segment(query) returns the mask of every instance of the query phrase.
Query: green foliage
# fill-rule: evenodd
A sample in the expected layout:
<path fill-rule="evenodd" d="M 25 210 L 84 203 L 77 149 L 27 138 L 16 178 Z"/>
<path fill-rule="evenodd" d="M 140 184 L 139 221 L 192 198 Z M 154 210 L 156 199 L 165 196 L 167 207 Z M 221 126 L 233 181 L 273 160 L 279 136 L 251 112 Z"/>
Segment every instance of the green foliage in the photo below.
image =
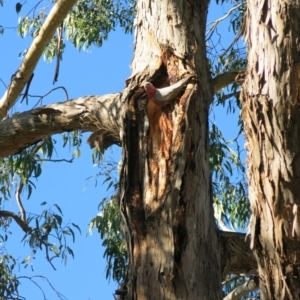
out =
<path fill-rule="evenodd" d="M 98 166 L 102 163 L 103 159 L 103 152 L 102 154 L 96 146 L 93 150 L 92 155 L 92 159 L 93 165 L 98 165 Z"/>
<path fill-rule="evenodd" d="M 226 141 L 218 127 L 213 122 L 209 134 L 209 156 L 212 173 L 214 206 L 220 219 L 235 228 L 245 228 L 250 213 L 245 178 L 245 169 L 242 154 L 236 141 Z M 107 39 L 110 31 L 120 26 L 127 32 L 132 32 L 135 12 L 135 0 L 79 0 L 70 12 L 62 24 L 63 38 L 60 50 L 62 54 L 66 46 L 66 39 L 70 40 L 77 49 L 88 49 L 91 45 L 100 46 Z M 127 260 L 127 253 L 121 226 L 121 218 L 117 201 L 118 178 L 114 175 L 117 169 L 117 163 L 107 162 L 105 168 L 94 177 L 96 185 L 99 176 L 105 176 L 103 184 L 107 184 L 110 197 L 104 199 L 100 202 L 98 215 L 90 222 L 89 232 L 95 229 L 99 232 L 105 248 L 104 256 L 107 260 L 106 277 L 120 282 L 125 279 Z M 59 257 L 66 263 L 68 255 L 74 256 L 73 250 L 68 246 L 68 236 L 75 242 L 75 235 L 74 228 L 80 232 L 79 227 L 73 223 L 64 225 L 63 214 L 59 206 L 56 204 L 38 214 L 28 214 L 26 220 L 31 229 L 24 235 L 23 242 L 29 246 L 32 252 L 21 261 L 25 267 L 29 266 L 33 268 L 32 262 L 38 250 L 45 251 L 47 260 L 51 265 L 53 259 Z M 49 137 L 31 146 L 14 156 L 0 160 L 0 206 L 2 210 L 6 200 L 10 198 L 12 189 L 21 182 L 27 188 L 27 197 L 31 198 L 34 186 L 33 180 L 41 176 L 45 159 L 51 159 L 55 150 L 55 140 Z M 225 71 L 245 67 L 247 63 L 245 52 L 245 48 L 238 45 L 239 35 L 242 26 L 245 6 L 241 1 L 235 2 L 236 8 L 229 16 L 230 20 L 229 25 L 234 34 L 238 35 L 237 41 L 226 48 L 220 42 L 214 39 L 213 34 L 219 23 L 212 27 L 212 31 L 208 32 L 207 39 L 208 58 L 212 77 Z M 18 34 L 22 37 L 29 36 L 36 37 L 50 10 L 52 2 L 39 1 L 29 12 L 19 18 Z M 3 252 L 0 256 L 0 295 L 7 295 L 17 293 L 19 282 L 13 272 L 16 262 L 14 258 L 4 252 L 4 248 L 0 248 Z M 229 87 L 235 96 L 226 100 L 224 91 L 220 91 L 216 96 L 215 105 L 227 106 L 227 112 L 236 113 L 240 106 L 238 98 L 238 85 Z M 82 131 L 76 131 L 62 135 L 63 145 L 73 149 L 73 157 L 80 157 L 80 149 L 82 141 Z M 54 35 L 44 52 L 45 59 L 51 61 L 57 54 L 58 35 Z M 4 233 L 0 238 L 1 245 L 8 240 L 8 232 L 12 218 L 0 218 L 0 225 Z M 97 165 L 103 163 L 103 154 L 96 150 L 93 154 L 93 163 Z M 236 285 L 240 284 L 244 280 L 239 278 L 232 284 L 224 287 L 224 291 L 229 292 Z M 17 14 L 24 13 L 24 7 L 17 1 L 15 9 Z M 239 120 L 238 128 L 239 134 L 243 129 Z M 0 35 L 4 28 L 0 26 Z M 47 204 L 43 201 L 42 206 Z"/>
<path fill-rule="evenodd" d="M 125 29 L 125 33 L 131 33 L 133 29 L 133 21 L 135 14 L 135 0 L 79 0 L 67 16 L 62 24 L 63 36 L 60 48 L 60 58 L 66 46 L 65 39 L 70 40 L 73 45 L 77 48 L 86 50 L 92 45 L 99 47 L 102 45 L 103 41 L 107 39 L 110 31 L 114 30 L 119 26 Z M 19 18 L 18 34 L 22 37 L 30 35 L 34 38 L 37 36 L 41 27 L 48 15 L 51 7 L 49 5 L 45 5 L 44 1 L 39 1 L 27 14 Z M 56 34 L 51 40 L 44 51 L 44 56 L 45 60 L 50 61 L 57 55 L 58 47 L 58 35 Z M 16 5 L 16 12 L 19 14 L 23 5 L 19 1 Z"/>
<path fill-rule="evenodd" d="M 28 191 L 28 199 L 31 195 L 32 189 L 36 187 L 32 180 L 33 178 L 37 179 L 42 173 L 42 167 L 45 160 L 51 160 L 52 156 L 55 151 L 55 147 L 56 141 L 52 137 L 48 137 L 23 150 L 18 154 L 5 158 L 0 158 L 0 208 L 2 205 L 2 201 L 7 199 L 11 196 L 10 192 L 15 183 L 22 182 Z M 82 131 L 75 131 L 67 134 L 62 134 L 63 142 L 63 146 L 69 146 L 69 149 L 75 148 L 72 155 L 74 157 L 80 157 L 80 148 L 82 141 Z"/>
<path fill-rule="evenodd" d="M 29 34 L 34 38 L 35 37 L 38 35 L 39 31 L 45 20 L 47 16 L 42 10 L 39 14 L 37 14 L 34 18 L 28 17 L 30 16 L 21 17 L 20 20 L 18 28 L 18 32 L 20 36 L 24 38 L 25 37 Z"/>
<path fill-rule="evenodd" d="M 244 15 L 246 10 L 246 3 L 240 0 L 234 1 L 223 0 L 216 2 L 223 4 L 228 2 L 232 3 L 233 7 L 228 7 L 228 13 L 208 25 L 208 29 L 206 35 L 206 42 L 208 57 L 208 62 L 212 77 L 214 77 L 226 71 L 242 69 L 247 66 L 247 58 L 245 45 L 241 41 L 243 30 Z M 218 31 L 218 27 L 221 23 L 224 26 L 228 25 L 228 30 L 233 32 L 233 40 L 228 46 L 228 39 L 222 39 Z M 224 102 L 223 91 L 221 91 L 216 96 L 219 102 Z M 235 92 L 238 88 L 236 85 L 233 88 Z"/>
<path fill-rule="evenodd" d="M 245 229 L 250 215 L 250 209 L 248 201 L 247 188 L 247 184 L 245 178 L 245 168 L 244 164 L 245 156 L 240 149 L 241 140 L 239 135 L 244 131 L 240 114 L 237 123 L 236 132 L 231 129 L 232 135 L 238 136 L 232 140 L 226 141 L 222 132 L 213 121 L 211 124 L 209 135 L 210 146 L 209 151 L 210 164 L 212 172 L 213 194 L 215 213 L 218 222 L 222 222 L 230 225 L 237 230 Z M 229 3 L 233 6 L 228 8 L 228 12 L 208 26 L 207 36 L 207 41 L 208 62 L 211 72 L 212 77 L 216 76 L 224 72 L 243 69 L 247 64 L 245 46 L 240 41 L 242 34 L 242 28 L 243 20 L 246 8 L 246 4 L 242 1 L 232 1 L 223 0 L 216 2 L 222 4 Z M 214 109 L 218 106 L 222 106 L 227 112 L 227 114 L 238 114 L 241 107 L 239 100 L 239 87 L 236 83 L 220 91 L 215 95 L 214 102 L 211 108 L 211 118 L 214 114 Z M 224 41 L 218 31 L 218 27 L 221 23 L 229 28 L 233 33 L 233 42 L 228 45 L 228 38 Z"/>
<path fill-rule="evenodd" d="M 93 228 L 96 228 L 100 234 L 101 239 L 103 240 L 102 245 L 106 248 L 103 256 L 107 259 L 106 274 L 106 278 L 111 278 L 119 283 L 125 279 L 126 268 L 127 264 L 127 252 L 123 235 L 121 231 L 121 218 L 117 201 L 113 196 L 110 200 L 103 199 L 100 204 L 99 208 L 101 212 L 91 221 L 89 229 L 90 233 Z"/>
<path fill-rule="evenodd" d="M 69 133 L 64 133 L 61 135 L 63 140 L 63 147 L 67 146 L 68 144 L 70 150 L 75 147 L 72 154 L 73 157 L 80 157 L 81 153 L 80 149 L 82 142 L 82 132 L 81 130 L 77 130 Z"/>
<path fill-rule="evenodd" d="M 16 264 L 16 260 L 10 255 L 6 253 L 4 253 L 0 255 L 0 300 L 5 299 L 17 299 L 19 298 L 15 298 L 17 293 L 16 292 L 18 289 L 20 283 L 19 280 L 14 273 L 14 269 Z"/>
<path fill-rule="evenodd" d="M 10 195 L 10 191 L 12 187 L 12 182 L 16 183 L 16 179 L 20 178 L 20 181 L 24 184 L 28 186 L 28 198 L 30 197 L 31 191 L 34 184 L 30 181 L 30 177 L 33 176 L 36 178 L 41 175 L 41 162 L 36 159 L 40 156 L 36 153 L 38 149 L 36 145 L 28 148 L 24 150 L 19 154 L 5 158 L 0 158 L 0 179 L 1 187 L 0 192 L 3 194 L 0 196 L 1 204 L 0 202 L 1 208 L 3 204 L 3 200 L 7 200 Z"/>
<path fill-rule="evenodd" d="M 122 1 L 118 0 L 114 1 L 110 0 L 88 0 L 90 1 L 80 0 L 76 4 L 65 20 L 64 22 L 64 26 L 67 39 L 70 39 L 76 48 L 84 48 L 86 49 L 92 45 L 101 46 L 104 40 L 106 40 L 110 31 L 115 29 L 118 24 L 125 29 L 125 32 L 132 32 L 135 2 L 131 0 Z"/>
<path fill-rule="evenodd" d="M 53 258 L 61 257 L 66 265 L 68 255 L 70 255 L 74 258 L 73 250 L 67 245 L 67 238 L 72 236 L 72 241 L 75 242 L 75 234 L 73 229 L 76 228 L 81 234 L 80 228 L 75 224 L 63 224 L 63 214 L 61 209 L 56 203 L 53 206 L 46 210 L 45 210 L 39 215 L 30 214 L 27 219 L 28 224 L 33 225 L 31 231 L 25 234 L 22 241 L 28 244 L 32 250 L 32 255 L 26 257 L 22 262 L 27 267 L 31 262 L 35 254 L 38 249 L 45 249 L 47 259 L 52 265 Z M 40 205 L 46 205 L 45 201 Z"/>
<path fill-rule="evenodd" d="M 53 58 L 57 56 L 58 52 L 58 40 L 59 38 L 57 34 L 50 40 L 50 41 L 44 51 L 44 58 L 45 60 L 50 62 Z M 62 39 L 60 43 L 59 56 L 61 60 L 62 56 L 62 55 L 66 47 L 66 45 L 64 39 Z"/>
<path fill-rule="evenodd" d="M 210 164 L 212 172 L 213 196 L 215 206 L 216 214 L 220 216 L 225 223 L 230 223 L 233 228 L 240 229 L 244 229 L 247 224 L 250 214 L 250 210 L 247 191 L 247 188 L 245 180 L 245 168 L 241 158 L 241 152 L 235 152 L 230 146 L 234 142 L 227 141 L 223 138 L 222 134 L 215 124 L 212 124 L 209 134 L 210 134 L 210 145 L 209 152 Z M 238 143 L 237 146 L 239 150 Z"/>
<path fill-rule="evenodd" d="M 20 277 L 16 277 L 13 271 L 16 262 L 14 258 L 5 252 L 5 244 L 8 240 L 12 218 L 3 213 L 3 209 L 6 205 L 7 200 L 11 199 L 12 190 L 21 186 L 18 203 L 20 209 L 19 219 L 18 225 L 23 224 L 26 232 L 22 240 L 31 250 L 31 254 L 27 256 L 23 259 L 21 264 L 26 268 L 29 266 L 33 269 L 33 261 L 37 251 L 44 251 L 47 259 L 54 269 L 53 258 L 61 258 L 66 265 L 69 254 L 74 258 L 74 253 L 72 249 L 69 245 L 69 236 L 74 243 L 75 241 L 75 232 L 81 230 L 75 223 L 65 224 L 63 220 L 63 214 L 61 209 L 57 203 L 37 214 L 29 213 L 20 217 L 22 213 L 20 203 L 22 204 L 22 194 L 23 186 L 27 191 L 27 196 L 28 200 L 32 196 L 32 192 L 35 187 L 33 180 L 38 178 L 42 173 L 42 167 L 45 161 L 52 160 L 52 156 L 55 151 L 55 147 L 56 141 L 51 137 L 47 137 L 17 154 L 6 158 L 0 158 L 0 229 L 4 232 L 0 234 L 0 251 L 3 253 L 0 256 L 0 299 L 14 299 L 8 297 L 1 298 L 1 295 L 17 295 L 19 282 Z M 74 155 L 80 156 L 79 150 L 82 140 L 80 130 L 63 136 L 65 146 L 75 147 Z M 42 202 L 41 206 L 45 206 L 47 202 Z"/>
<path fill-rule="evenodd" d="M 118 187 L 117 164 L 112 161 L 104 161 L 101 156 L 101 165 L 99 165 L 101 171 L 94 177 L 97 186 L 98 177 L 101 176 L 105 178 L 102 184 L 107 184 L 107 191 L 109 191 L 111 195 L 108 199 L 106 198 L 102 199 L 98 207 L 99 211 L 96 217 L 91 220 L 89 228 L 89 233 L 91 234 L 93 229 L 97 229 L 100 234 L 101 239 L 103 240 L 102 244 L 105 248 L 104 255 L 107 261 L 106 272 L 106 278 L 109 279 L 111 278 L 119 283 L 125 279 L 127 260 L 127 252 L 123 235 L 121 228 L 121 217 L 116 195 Z M 92 178 L 91 176 L 88 180 Z"/>
<path fill-rule="evenodd" d="M 1 158 L 0 161 L 0 208 L 2 205 L 3 200 L 7 200 L 10 195 L 11 184 L 10 177 L 10 169 L 7 163 L 9 159 L 5 158 Z"/>

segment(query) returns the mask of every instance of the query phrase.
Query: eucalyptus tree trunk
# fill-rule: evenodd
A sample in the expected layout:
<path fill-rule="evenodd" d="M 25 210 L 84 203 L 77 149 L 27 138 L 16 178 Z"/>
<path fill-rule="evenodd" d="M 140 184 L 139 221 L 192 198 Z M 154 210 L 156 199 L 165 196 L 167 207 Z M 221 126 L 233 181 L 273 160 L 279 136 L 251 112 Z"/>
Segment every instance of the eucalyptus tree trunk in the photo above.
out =
<path fill-rule="evenodd" d="M 129 266 L 126 299 L 190 299 L 221 299 L 221 267 L 219 241 L 212 208 L 211 182 L 208 155 L 208 109 L 212 96 L 210 87 L 205 48 L 205 27 L 208 1 L 180 0 L 151 1 L 140 0 L 137 3 L 136 29 L 134 50 L 135 54 L 132 64 L 132 74 L 122 95 L 123 103 L 123 130 L 122 134 L 123 162 L 121 173 L 120 205 L 124 222 L 124 228 L 129 256 Z M 161 106 L 148 99 L 143 86 L 144 81 L 150 81 L 157 87 L 164 87 L 174 83 L 187 75 L 194 75 L 195 80 L 189 83 L 180 96 L 167 105 Z"/>
<path fill-rule="evenodd" d="M 257 260 L 260 281 L 261 299 L 300 299 L 300 253 L 298 245 L 300 234 L 300 195 L 299 191 L 300 183 L 300 77 L 300 20 L 299 16 L 300 1 L 282 1 L 278 0 L 268 1 L 255 1 L 249 0 L 247 5 L 246 22 L 246 40 L 248 44 L 248 73 L 242 89 L 243 118 L 247 142 L 248 158 L 249 198 L 251 203 L 252 215 L 250 222 L 251 236 L 251 245 Z"/>

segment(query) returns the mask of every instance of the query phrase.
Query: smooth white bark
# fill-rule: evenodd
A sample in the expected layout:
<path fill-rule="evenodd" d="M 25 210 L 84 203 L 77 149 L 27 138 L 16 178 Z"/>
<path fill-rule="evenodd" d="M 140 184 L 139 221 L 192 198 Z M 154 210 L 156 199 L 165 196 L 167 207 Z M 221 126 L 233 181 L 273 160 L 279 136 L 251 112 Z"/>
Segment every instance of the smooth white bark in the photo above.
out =
<path fill-rule="evenodd" d="M 33 41 L 20 66 L 18 70 L 13 74 L 10 84 L 9 83 L 8 88 L 0 100 L 0 121 L 6 116 L 8 111 L 13 105 L 16 101 L 32 74 L 42 54 L 48 43 L 51 39 L 56 29 L 65 18 L 72 7 L 76 2 L 76 0 L 59 0 L 53 7 L 44 23 L 41 28 L 38 34 Z"/>

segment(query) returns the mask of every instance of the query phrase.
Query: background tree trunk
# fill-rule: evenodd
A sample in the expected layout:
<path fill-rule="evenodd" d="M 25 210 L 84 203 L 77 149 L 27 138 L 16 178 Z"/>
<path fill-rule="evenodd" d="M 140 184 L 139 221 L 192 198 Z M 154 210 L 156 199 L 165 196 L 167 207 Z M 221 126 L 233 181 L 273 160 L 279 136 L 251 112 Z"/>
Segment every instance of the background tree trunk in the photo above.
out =
<path fill-rule="evenodd" d="M 246 40 L 248 44 L 248 73 L 242 90 L 243 116 L 248 154 L 249 199 L 251 203 L 252 215 L 250 224 L 251 232 L 251 243 L 257 260 L 260 279 L 261 299 L 300 299 L 300 252 L 296 245 L 300 234 L 300 211 L 299 207 L 300 201 L 299 191 L 300 181 L 300 120 L 299 115 L 300 93 L 300 49 L 299 38 L 300 34 L 299 1 L 250 1 L 247 6 L 246 23 Z"/>
<path fill-rule="evenodd" d="M 204 36 L 208 1 L 177 0 L 159 1 L 140 0 L 137 4 L 135 47 L 135 54 L 132 64 L 132 75 L 127 81 L 127 86 L 123 94 L 124 103 L 123 162 L 121 177 L 120 204 L 124 220 L 127 244 L 129 253 L 128 299 L 190 299 L 221 299 L 220 250 L 218 244 L 218 236 L 213 216 L 210 174 L 208 156 L 208 108 L 212 97 L 210 88 Z M 156 87 L 164 87 L 177 81 L 186 73 L 193 74 L 197 78 L 196 82 L 189 84 L 182 96 L 166 106 L 159 106 L 148 100 L 142 85 L 145 81 L 151 81 Z"/>

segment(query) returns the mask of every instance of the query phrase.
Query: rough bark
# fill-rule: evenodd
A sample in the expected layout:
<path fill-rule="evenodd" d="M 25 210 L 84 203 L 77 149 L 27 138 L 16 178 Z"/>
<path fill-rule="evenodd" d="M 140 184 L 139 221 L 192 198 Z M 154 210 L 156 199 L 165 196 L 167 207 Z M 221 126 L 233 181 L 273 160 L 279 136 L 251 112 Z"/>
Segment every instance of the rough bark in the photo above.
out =
<path fill-rule="evenodd" d="M 246 243 L 245 234 L 233 232 L 220 232 L 221 240 L 221 244 L 220 248 L 221 254 L 221 269 L 222 275 L 235 274 L 256 274 L 257 266 L 255 258 L 252 252 L 249 247 L 249 240 Z"/>
<path fill-rule="evenodd" d="M 83 97 L 65 102 L 56 103 L 36 109 L 25 112 L 8 119 L 0 122 L 0 157 L 4 157 L 14 154 L 44 138 L 55 133 L 66 132 L 74 130 L 81 130 L 94 132 L 89 139 L 90 143 L 93 141 L 104 150 L 113 144 L 120 145 L 121 141 L 119 137 L 120 125 L 120 94 L 110 94 L 103 96 L 91 96 Z M 255 272 L 256 268 L 256 261 L 249 247 L 249 242 L 246 243 L 245 234 L 230 232 L 219 232 L 221 240 L 219 250 L 221 254 L 221 269 L 222 275 L 233 274 L 246 274 Z M 7 212 L 7 217 L 15 218 L 13 212 Z"/>
<path fill-rule="evenodd" d="M 208 110 L 212 95 L 209 82 L 206 60 L 204 31 L 205 27 L 207 6 L 207 1 L 176 0 L 156 1 L 139 0 L 137 4 L 135 47 L 135 54 L 132 64 L 132 75 L 127 81 L 128 89 L 123 95 L 124 102 L 122 144 L 124 156 L 121 177 L 120 204 L 123 216 L 129 257 L 128 290 L 127 299 L 221 299 L 221 261 L 217 229 L 214 221 L 211 194 L 211 183 L 208 156 Z M 199 80 L 188 85 L 182 96 L 165 106 L 159 106 L 147 100 L 142 85 L 145 81 L 152 81 L 156 87 L 164 87 L 177 81 L 186 73 L 194 75 Z"/>
<path fill-rule="evenodd" d="M 299 1 L 255 1 L 249 0 L 247 5 L 246 24 L 246 40 L 248 44 L 248 73 L 242 90 L 241 97 L 243 108 L 242 114 L 247 142 L 248 157 L 249 199 L 251 204 L 252 214 L 250 223 L 251 237 L 251 244 L 257 260 L 260 280 L 261 299 L 300 299 L 300 252 L 299 248 L 300 226 L 300 199 L 299 195 L 300 177 L 300 120 L 299 116 L 300 94 L 300 49 L 299 38 L 300 34 Z"/>
<path fill-rule="evenodd" d="M 92 131 L 93 133 L 88 140 L 91 147 L 97 146 L 100 150 L 104 150 L 113 144 L 120 144 L 120 139 L 119 135 L 120 129 L 120 94 L 110 94 L 103 96 L 91 96 L 83 97 L 70 101 L 52 104 L 21 113 L 5 120 L 0 123 L 0 158 L 17 153 L 28 146 L 49 135 L 76 130 Z"/>
<path fill-rule="evenodd" d="M 12 154 L 48 135 L 60 132 L 80 129 L 94 132 L 89 140 L 92 147 L 100 143 L 103 149 L 114 143 L 122 143 L 124 153 L 120 187 L 120 207 L 122 212 L 129 254 L 128 287 L 127 299 L 221 299 L 221 274 L 236 273 L 247 273 L 256 268 L 255 261 L 244 240 L 244 236 L 234 233 L 218 233 L 214 220 L 212 206 L 210 173 L 208 159 L 208 110 L 212 97 L 212 92 L 235 78 L 233 75 L 220 77 L 214 81 L 210 80 L 207 69 L 204 37 L 207 6 L 207 1 L 177 0 L 155 1 L 139 0 L 137 6 L 135 46 L 135 55 L 132 65 L 132 75 L 127 81 L 127 86 L 122 93 L 100 97 L 84 97 L 76 100 L 51 105 L 20 114 L 0 123 L 0 156 Z M 167 86 L 190 74 L 194 75 L 195 81 L 189 83 L 180 96 L 166 106 L 159 106 L 147 99 L 143 83 L 150 80 L 157 87 Z"/>

